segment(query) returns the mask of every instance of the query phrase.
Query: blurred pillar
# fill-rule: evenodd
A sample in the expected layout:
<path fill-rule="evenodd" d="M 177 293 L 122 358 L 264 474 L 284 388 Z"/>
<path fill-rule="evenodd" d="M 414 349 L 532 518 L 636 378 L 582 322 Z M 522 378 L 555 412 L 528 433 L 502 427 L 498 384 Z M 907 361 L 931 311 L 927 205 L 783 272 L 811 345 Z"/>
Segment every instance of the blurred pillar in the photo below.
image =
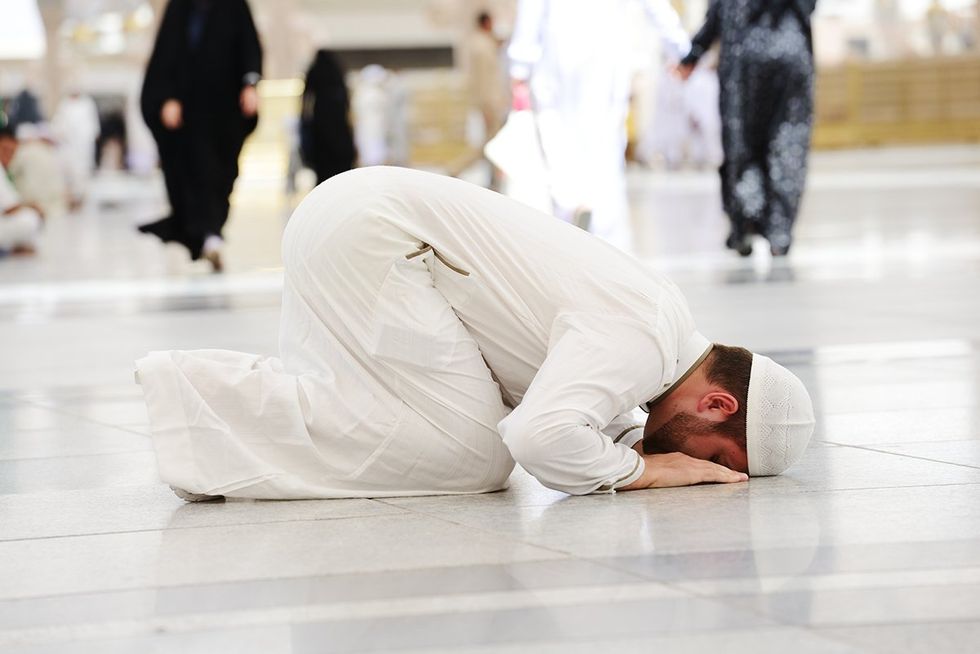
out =
<path fill-rule="evenodd" d="M 268 79 L 284 78 L 297 76 L 305 69 L 313 55 L 308 36 L 300 33 L 295 28 L 299 10 L 295 0 L 275 0 L 275 2 L 261 3 L 254 0 L 248 0 L 252 11 L 263 47 L 263 76 Z"/>
<path fill-rule="evenodd" d="M 46 50 L 41 67 L 43 71 L 42 80 L 36 80 L 42 99 L 42 106 L 45 110 L 48 118 L 52 115 L 59 102 L 63 92 L 63 84 L 64 72 L 62 62 L 60 31 L 64 18 L 64 13 L 62 0 L 39 0 L 38 5 L 45 30 L 46 44 Z"/>

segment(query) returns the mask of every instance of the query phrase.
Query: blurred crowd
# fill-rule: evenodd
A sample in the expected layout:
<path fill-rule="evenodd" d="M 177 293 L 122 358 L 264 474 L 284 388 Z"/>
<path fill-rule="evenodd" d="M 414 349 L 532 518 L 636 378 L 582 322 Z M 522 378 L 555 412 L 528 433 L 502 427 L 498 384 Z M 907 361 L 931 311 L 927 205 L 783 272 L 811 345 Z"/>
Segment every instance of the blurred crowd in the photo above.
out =
<path fill-rule="evenodd" d="M 465 73 L 469 113 L 467 136 L 483 183 L 574 224 L 625 250 L 631 246 L 631 223 L 625 177 L 626 163 L 719 170 L 723 204 L 731 229 L 726 246 L 745 257 L 762 236 L 774 257 L 788 254 L 805 181 L 813 112 L 813 42 L 810 23 L 816 0 L 738 0 L 710 2 L 701 30 L 689 35 L 669 0 L 518 0 L 515 21 L 501 29 L 489 11 L 479 12 L 458 49 L 457 67 Z M 76 88 L 46 114 L 29 88 L 0 104 L 0 252 L 32 254 L 45 219 L 83 207 L 95 169 L 163 170 L 170 211 L 139 230 L 184 246 L 192 259 L 205 259 L 216 272 L 223 268 L 224 229 L 243 144 L 257 126 L 263 54 L 261 40 L 247 0 L 170 0 L 165 5 L 141 89 L 123 105 L 103 106 Z M 294 190 L 298 171 L 312 169 L 318 183 L 357 166 L 412 165 L 412 94 L 404 72 L 376 64 L 346 68 L 344 54 L 321 48 L 311 56 L 300 101 L 286 124 L 288 155 L 287 189 Z M 952 20 L 935 2 L 927 17 L 929 36 L 938 53 L 949 38 Z M 626 37 L 640 20 L 651 36 L 645 65 L 637 65 L 635 47 Z"/>

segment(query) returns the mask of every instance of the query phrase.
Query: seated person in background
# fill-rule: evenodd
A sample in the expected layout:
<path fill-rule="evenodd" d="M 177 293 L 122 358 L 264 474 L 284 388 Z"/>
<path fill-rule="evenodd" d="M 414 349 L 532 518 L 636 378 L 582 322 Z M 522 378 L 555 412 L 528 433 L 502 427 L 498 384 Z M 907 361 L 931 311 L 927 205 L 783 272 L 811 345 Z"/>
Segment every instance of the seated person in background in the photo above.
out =
<path fill-rule="evenodd" d="M 66 212 L 68 196 L 66 175 L 49 129 L 46 124 L 23 123 L 16 128 L 17 146 L 16 154 L 7 169 L 22 202 L 39 206 L 45 217 L 59 216 Z"/>
<path fill-rule="evenodd" d="M 43 213 L 36 205 L 26 203 L 22 200 L 8 174 L 8 169 L 17 151 L 18 143 L 14 133 L 5 127 L 0 132 L 0 252 L 10 252 L 16 254 L 34 254 L 36 247 L 36 241 L 41 225 Z"/>

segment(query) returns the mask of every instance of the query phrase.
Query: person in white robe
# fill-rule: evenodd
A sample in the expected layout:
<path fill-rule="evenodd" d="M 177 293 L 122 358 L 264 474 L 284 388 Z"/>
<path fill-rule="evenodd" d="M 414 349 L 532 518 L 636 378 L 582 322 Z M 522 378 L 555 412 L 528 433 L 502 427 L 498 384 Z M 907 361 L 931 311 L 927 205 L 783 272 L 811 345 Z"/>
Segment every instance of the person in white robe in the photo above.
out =
<path fill-rule="evenodd" d="M 55 217 L 63 215 L 67 209 L 67 196 L 65 172 L 55 144 L 46 124 L 34 124 L 24 123 L 17 127 L 16 133 L 19 144 L 15 156 L 11 162 L 8 171 L 23 202 L 39 206 L 46 217 Z"/>
<path fill-rule="evenodd" d="M 516 103 L 530 92 L 538 124 L 540 142 L 550 173 L 549 185 L 556 216 L 588 228 L 594 234 L 626 250 L 632 241 L 625 181 L 626 120 L 633 67 L 629 51 L 631 30 L 629 6 L 633 0 L 521 0 L 508 53 Z M 636 0 L 662 37 L 667 55 L 677 60 L 690 51 L 690 40 L 669 0 Z"/>
<path fill-rule="evenodd" d="M 69 191 L 72 197 L 73 204 L 78 205 L 84 200 L 95 166 L 95 145 L 101 129 L 98 112 L 94 99 L 75 90 L 61 101 L 52 119 L 51 127 L 61 147 L 68 172 Z"/>
<path fill-rule="evenodd" d="M 221 350 L 157 351 L 137 361 L 137 380 L 143 386 L 161 478 L 186 497 L 317 498 L 479 493 L 503 489 L 516 461 L 549 488 L 577 494 L 716 481 L 742 481 L 745 474 L 777 474 L 799 458 L 813 429 L 812 406 L 800 380 L 771 360 L 742 350 L 751 367 L 752 384 L 735 396 L 706 382 L 706 366 L 722 351 L 697 332 L 686 302 L 675 284 L 609 244 L 509 198 L 456 179 L 402 168 L 376 167 L 342 173 L 322 183 L 303 200 L 287 223 L 282 248 L 285 275 L 278 358 Z M 740 405 L 742 445 L 703 426 L 735 415 Z M 645 426 L 634 414 L 640 404 L 651 409 Z"/>
<path fill-rule="evenodd" d="M 354 134 L 359 166 L 371 166 L 384 164 L 389 161 L 389 98 L 386 86 L 388 71 L 380 65 L 372 64 L 362 69 L 358 75 L 351 102 L 352 113 L 354 118 Z"/>
<path fill-rule="evenodd" d="M 701 63 L 693 72 L 684 85 L 684 114 L 690 124 L 690 139 L 688 145 L 688 155 L 692 163 L 699 168 L 717 168 L 722 164 L 724 157 L 721 136 L 722 128 L 719 107 L 720 86 L 716 67 Z"/>
<path fill-rule="evenodd" d="M 24 201 L 15 187 L 7 170 L 17 153 L 18 143 L 14 134 L 7 129 L 0 130 L 0 253 L 33 254 L 36 248 L 36 243 L 42 222 L 42 213 L 38 207 Z"/>

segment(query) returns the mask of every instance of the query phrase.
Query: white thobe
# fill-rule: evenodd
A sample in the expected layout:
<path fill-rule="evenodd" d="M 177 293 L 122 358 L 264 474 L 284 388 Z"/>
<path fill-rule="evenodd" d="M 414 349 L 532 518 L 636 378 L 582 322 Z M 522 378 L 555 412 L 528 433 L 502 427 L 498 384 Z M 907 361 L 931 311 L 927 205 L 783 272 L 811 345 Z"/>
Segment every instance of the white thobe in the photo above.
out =
<path fill-rule="evenodd" d="M 20 246 L 34 246 L 39 231 L 41 220 L 39 215 L 34 209 L 27 207 L 22 207 L 10 213 L 5 212 L 11 208 L 21 203 L 21 198 L 10 180 L 6 169 L 0 164 L 0 251 L 8 251 Z"/>
<path fill-rule="evenodd" d="M 40 139 L 21 140 L 10 168 L 11 175 L 16 182 L 19 195 L 26 201 L 38 205 L 48 217 L 62 215 L 66 209 L 66 193 L 64 171 L 56 149 L 49 143 Z"/>
<path fill-rule="evenodd" d="M 95 167 L 95 145 L 101 129 L 97 106 L 91 97 L 83 95 L 67 97 L 61 101 L 52 120 L 52 129 L 57 138 L 62 150 L 68 173 L 68 180 L 71 193 L 76 197 L 83 197 Z"/>
<path fill-rule="evenodd" d="M 626 119 L 632 68 L 629 49 L 631 29 L 628 8 L 631 0 L 521 0 L 508 54 L 511 60 L 511 78 L 529 80 L 539 125 L 541 145 L 550 170 L 550 190 L 558 216 L 567 218 L 578 209 L 592 210 L 591 232 L 621 248 L 629 248 L 631 234 L 625 180 Z M 677 59 L 690 50 L 689 40 L 668 0 L 641 0 L 644 13 L 663 37 L 667 51 Z"/>
<path fill-rule="evenodd" d="M 163 480 L 192 492 L 268 498 L 381 496 L 493 491 L 504 487 L 515 460 L 546 486 L 573 494 L 609 491 L 638 479 L 644 461 L 631 447 L 641 430 L 627 431 L 637 406 L 661 393 L 704 352 L 709 343 L 696 332 L 686 301 L 673 283 L 607 243 L 508 198 L 456 179 L 405 169 L 380 167 L 357 170 L 326 180 L 303 201 L 289 221 L 282 244 L 285 275 L 279 359 L 222 351 L 156 352 L 138 362 Z"/>
<path fill-rule="evenodd" d="M 389 157 L 388 142 L 389 99 L 386 87 L 387 71 L 380 66 L 372 65 L 365 68 L 358 77 L 351 102 L 354 119 L 354 134 L 360 166 L 372 166 L 386 163 Z"/>

